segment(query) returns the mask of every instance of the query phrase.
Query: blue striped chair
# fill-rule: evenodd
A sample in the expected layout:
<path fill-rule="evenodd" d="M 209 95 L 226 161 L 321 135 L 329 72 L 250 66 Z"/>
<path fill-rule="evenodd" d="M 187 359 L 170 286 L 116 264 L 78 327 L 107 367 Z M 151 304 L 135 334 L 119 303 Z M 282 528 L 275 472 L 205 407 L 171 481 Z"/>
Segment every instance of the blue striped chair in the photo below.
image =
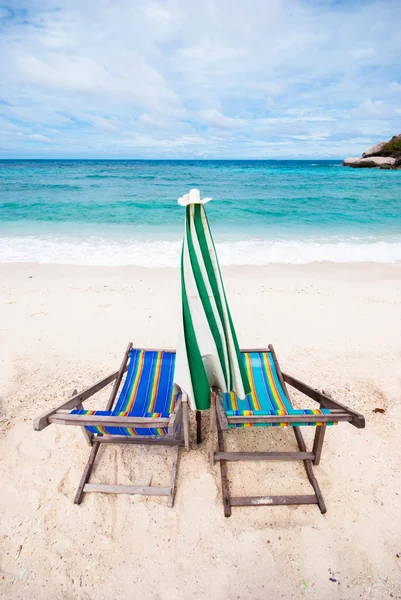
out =
<path fill-rule="evenodd" d="M 295 378 L 281 371 L 272 345 L 266 349 L 242 351 L 242 355 L 251 388 L 251 392 L 242 400 L 236 397 L 235 393 L 223 393 L 217 389 L 212 390 L 212 413 L 216 414 L 216 422 L 218 449 L 211 452 L 212 463 L 220 461 L 224 511 L 225 516 L 231 516 L 231 506 L 246 506 L 302 504 L 317 504 L 322 513 L 326 512 L 326 507 L 318 484 L 313 472 L 312 464 L 319 465 L 326 427 L 341 422 L 348 422 L 358 428 L 363 428 L 366 424 L 363 416 Z M 228 483 L 226 462 L 242 460 L 303 460 L 307 475 L 314 491 L 314 495 L 279 496 L 231 497 Z M 290 426 L 294 433 L 300 452 L 225 452 L 223 431 L 239 428 L 260 427 L 273 427 Z M 287 385 L 288 384 L 319 404 L 318 409 L 295 409 L 291 401 Z M 300 430 L 300 426 L 314 426 L 316 429 L 312 452 L 308 452 Z"/>
<path fill-rule="evenodd" d="M 174 383 L 175 352 L 171 351 L 134 349 L 130 342 L 125 353 L 119 370 L 79 393 L 75 390 L 65 403 L 35 419 L 34 429 L 39 431 L 51 424 L 77 425 L 82 427 L 86 440 L 91 446 L 91 452 L 77 491 L 74 502 L 80 504 L 85 492 L 119 493 L 168 496 L 168 505 L 173 507 L 180 446 L 189 449 L 189 424 L 187 398 Z M 89 480 L 100 445 L 105 443 L 146 444 L 172 446 L 174 451 L 170 485 L 166 487 L 124 485 L 90 484 Z M 105 410 L 84 410 L 82 403 L 113 382 L 114 382 Z M 197 439 L 200 443 L 200 419 L 197 418 L 198 427 Z M 125 380 L 118 398 L 117 396 L 126 372 Z"/>

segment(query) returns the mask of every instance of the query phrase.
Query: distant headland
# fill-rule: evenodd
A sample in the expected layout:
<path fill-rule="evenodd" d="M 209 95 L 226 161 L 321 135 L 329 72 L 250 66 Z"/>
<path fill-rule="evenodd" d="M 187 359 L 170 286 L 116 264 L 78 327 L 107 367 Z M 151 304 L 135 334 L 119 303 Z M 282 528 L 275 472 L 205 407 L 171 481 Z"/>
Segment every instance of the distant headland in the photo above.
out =
<path fill-rule="evenodd" d="M 343 166 L 347 166 L 355 168 L 368 168 L 377 167 L 381 169 L 401 169 L 401 134 L 393 136 L 389 141 L 384 141 L 377 144 L 362 154 L 362 158 L 346 158 L 343 162 Z"/>

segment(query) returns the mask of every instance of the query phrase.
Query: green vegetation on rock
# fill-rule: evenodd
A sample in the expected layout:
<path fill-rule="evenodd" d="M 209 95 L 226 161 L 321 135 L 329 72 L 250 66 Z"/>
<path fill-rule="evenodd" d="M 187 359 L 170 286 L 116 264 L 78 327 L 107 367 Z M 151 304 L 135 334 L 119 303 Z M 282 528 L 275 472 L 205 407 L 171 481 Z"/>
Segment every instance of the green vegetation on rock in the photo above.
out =
<path fill-rule="evenodd" d="M 382 149 L 381 154 L 385 155 L 389 155 L 395 152 L 401 151 L 401 137 L 399 136 L 396 137 L 385 144 Z"/>

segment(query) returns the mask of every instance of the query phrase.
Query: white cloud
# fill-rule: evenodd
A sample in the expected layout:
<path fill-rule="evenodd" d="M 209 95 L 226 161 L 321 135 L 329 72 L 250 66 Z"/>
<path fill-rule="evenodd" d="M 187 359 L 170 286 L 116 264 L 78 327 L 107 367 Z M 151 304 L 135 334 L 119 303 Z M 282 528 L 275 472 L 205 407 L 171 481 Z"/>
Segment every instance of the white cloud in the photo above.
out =
<path fill-rule="evenodd" d="M 115 118 L 105 118 L 101 116 L 88 114 L 81 118 L 92 124 L 98 129 L 106 132 L 113 133 L 117 132 L 119 129 L 119 120 Z"/>
<path fill-rule="evenodd" d="M 51 141 L 49 137 L 39 134 L 30 134 L 26 135 L 27 140 L 28 139 L 37 141 L 41 142 L 50 143 Z"/>
<path fill-rule="evenodd" d="M 401 108 L 396 108 L 381 100 L 373 100 L 369 99 L 365 100 L 356 108 L 351 111 L 351 116 L 363 119 L 386 120 L 398 117 L 401 119 Z"/>
<path fill-rule="evenodd" d="M 235 129 L 242 126 L 244 122 L 242 119 L 228 117 L 222 114 L 216 109 L 207 109 L 209 110 L 204 110 L 199 113 L 199 118 L 200 122 L 211 128 L 215 128 L 224 130 L 228 130 Z"/>
<path fill-rule="evenodd" d="M 371 136 L 367 145 L 401 130 L 399 102 L 401 72 L 395 57 L 401 55 L 401 40 L 398 29 L 401 16 L 400 0 L 343 3 L 302 0 L 218 0 L 160 0 L 144 3 L 137 0 L 88 0 L 19 0 L 18 11 L 0 10 L 2 33 L 0 44 L 0 147 L 9 149 L 0 156 L 25 152 L 24 140 L 30 135 L 30 149 L 36 141 L 38 151 L 81 156 L 173 156 L 190 156 L 243 157 L 304 156 L 317 151 L 323 156 L 344 155 L 364 150 L 365 137 Z M 19 139 L 11 127 L 16 127 L 23 135 Z"/>

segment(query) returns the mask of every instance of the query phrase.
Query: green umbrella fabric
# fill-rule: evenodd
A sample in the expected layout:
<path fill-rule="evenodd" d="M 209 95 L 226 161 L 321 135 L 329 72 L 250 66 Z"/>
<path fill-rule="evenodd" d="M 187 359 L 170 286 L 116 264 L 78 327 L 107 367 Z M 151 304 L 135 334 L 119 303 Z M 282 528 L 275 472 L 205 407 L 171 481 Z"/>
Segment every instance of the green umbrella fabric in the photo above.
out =
<path fill-rule="evenodd" d="M 178 200 L 181 205 L 186 206 L 184 238 L 181 259 L 181 318 L 175 370 L 175 381 L 188 396 L 189 405 L 193 409 L 203 410 L 210 408 L 210 388 L 216 384 L 223 392 L 235 392 L 239 398 L 244 398 L 250 389 L 228 305 L 214 244 L 203 204 L 211 200 L 208 197 L 201 202 L 199 190 L 192 191 Z"/>

